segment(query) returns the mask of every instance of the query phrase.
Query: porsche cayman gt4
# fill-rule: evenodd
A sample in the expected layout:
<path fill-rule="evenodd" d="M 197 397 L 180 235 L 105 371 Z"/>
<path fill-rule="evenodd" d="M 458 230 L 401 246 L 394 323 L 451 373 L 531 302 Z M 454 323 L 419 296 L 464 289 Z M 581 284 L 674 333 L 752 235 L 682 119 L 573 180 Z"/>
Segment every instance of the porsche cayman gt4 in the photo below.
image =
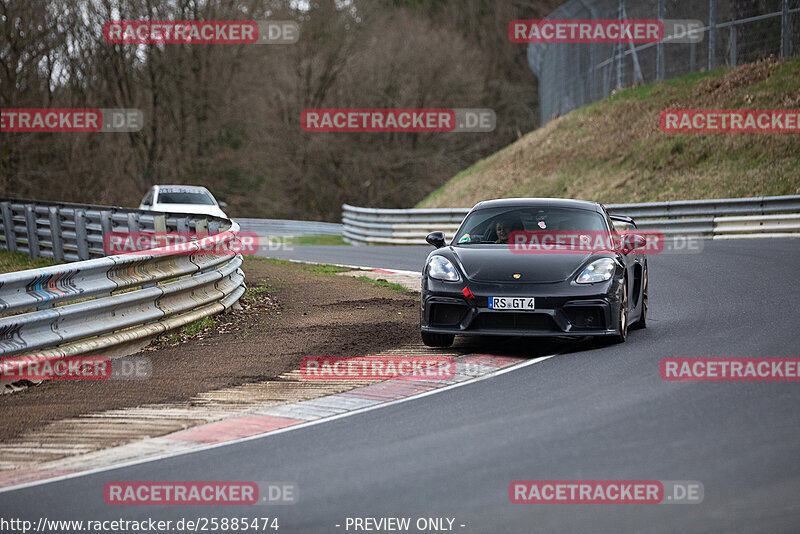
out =
<path fill-rule="evenodd" d="M 427 346 L 446 347 L 453 343 L 455 335 L 482 335 L 571 337 L 602 336 L 616 342 L 625 342 L 629 329 L 646 327 L 648 302 L 648 267 L 644 249 L 648 238 L 638 234 L 633 219 L 611 216 L 601 204 L 586 201 L 557 199 L 504 199 L 478 203 L 466 216 L 451 243 L 446 245 L 444 232 L 432 232 L 426 240 L 436 248 L 427 258 L 422 274 L 421 299 L 421 332 L 423 341 Z"/>

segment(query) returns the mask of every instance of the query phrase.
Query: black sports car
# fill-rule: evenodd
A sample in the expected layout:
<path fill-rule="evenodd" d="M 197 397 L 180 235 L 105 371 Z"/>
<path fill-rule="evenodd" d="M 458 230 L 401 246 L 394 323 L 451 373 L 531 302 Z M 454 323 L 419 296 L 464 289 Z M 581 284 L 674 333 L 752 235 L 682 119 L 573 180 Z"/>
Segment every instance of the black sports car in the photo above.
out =
<path fill-rule="evenodd" d="M 648 300 L 648 270 L 644 248 L 648 240 L 637 233 L 635 223 L 628 217 L 610 216 L 601 204 L 586 201 L 557 199 L 506 199 L 480 202 L 466 216 L 448 247 L 443 232 L 432 232 L 426 240 L 437 249 L 428 256 L 423 272 L 421 292 L 421 335 L 426 346 L 450 347 L 456 334 L 522 336 L 605 336 L 617 342 L 624 342 L 629 328 L 646 327 Z M 615 229 L 615 221 L 626 229 Z"/>

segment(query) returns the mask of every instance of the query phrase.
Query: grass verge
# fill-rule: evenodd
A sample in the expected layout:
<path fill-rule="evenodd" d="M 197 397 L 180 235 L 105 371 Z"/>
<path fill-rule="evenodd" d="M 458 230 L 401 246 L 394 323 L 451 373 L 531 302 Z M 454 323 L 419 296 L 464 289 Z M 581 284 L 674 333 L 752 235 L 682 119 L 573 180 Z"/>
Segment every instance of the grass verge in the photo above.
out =
<path fill-rule="evenodd" d="M 356 279 L 378 286 L 391 289 L 395 291 L 403 292 L 407 292 L 409 290 L 400 284 L 395 283 L 380 279 L 373 279 L 365 276 L 361 276 Z"/>
<path fill-rule="evenodd" d="M 41 257 L 36 259 L 32 259 L 26 254 L 18 252 L 11 252 L 4 250 L 0 250 L 0 274 L 50 266 L 56 264 L 51 259 Z"/>
<path fill-rule="evenodd" d="M 284 238 L 283 243 L 289 245 L 323 245 L 328 246 L 332 245 L 339 246 L 350 246 L 349 243 L 346 243 L 341 235 L 334 235 L 322 234 L 320 235 L 313 235 L 290 237 Z"/>
<path fill-rule="evenodd" d="M 315 274 L 334 275 L 338 273 L 353 270 L 332 265 L 322 264 L 314 264 L 295 262 L 280 259 L 251 256 L 253 260 L 282 265 L 295 265 L 300 269 Z"/>

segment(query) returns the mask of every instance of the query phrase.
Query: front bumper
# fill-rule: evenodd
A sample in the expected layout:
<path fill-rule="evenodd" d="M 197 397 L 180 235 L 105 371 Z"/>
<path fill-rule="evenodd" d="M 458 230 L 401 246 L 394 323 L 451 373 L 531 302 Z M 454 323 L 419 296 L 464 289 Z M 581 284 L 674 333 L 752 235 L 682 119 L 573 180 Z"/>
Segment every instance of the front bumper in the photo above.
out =
<path fill-rule="evenodd" d="M 425 277 L 422 283 L 421 306 L 421 331 L 429 333 L 473 335 L 583 337 L 588 336 L 610 336 L 617 333 L 621 290 L 621 278 L 602 283 L 585 285 L 567 282 L 535 284 L 507 283 L 443 282 Z M 487 299 L 491 297 L 533 297 L 535 301 L 535 311 L 500 311 L 489 309 Z M 475 298 L 467 299 L 462 292 L 467 285 Z"/>

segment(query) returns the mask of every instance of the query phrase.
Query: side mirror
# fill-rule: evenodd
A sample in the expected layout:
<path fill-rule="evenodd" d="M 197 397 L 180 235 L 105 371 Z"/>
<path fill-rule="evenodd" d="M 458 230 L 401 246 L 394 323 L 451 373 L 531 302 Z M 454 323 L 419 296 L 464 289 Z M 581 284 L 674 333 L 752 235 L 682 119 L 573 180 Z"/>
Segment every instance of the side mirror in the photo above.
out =
<path fill-rule="evenodd" d="M 225 208 L 229 205 L 227 203 L 222 201 L 218 201 L 218 206 L 221 208 Z"/>
<path fill-rule="evenodd" d="M 436 248 L 443 248 L 445 245 L 445 235 L 442 231 L 437 231 L 429 234 L 426 238 L 427 243 L 428 243 Z"/>
<path fill-rule="evenodd" d="M 637 234 L 628 234 L 622 239 L 623 251 L 626 255 L 627 254 L 637 249 L 644 248 L 647 244 L 646 238 L 641 235 Z"/>

